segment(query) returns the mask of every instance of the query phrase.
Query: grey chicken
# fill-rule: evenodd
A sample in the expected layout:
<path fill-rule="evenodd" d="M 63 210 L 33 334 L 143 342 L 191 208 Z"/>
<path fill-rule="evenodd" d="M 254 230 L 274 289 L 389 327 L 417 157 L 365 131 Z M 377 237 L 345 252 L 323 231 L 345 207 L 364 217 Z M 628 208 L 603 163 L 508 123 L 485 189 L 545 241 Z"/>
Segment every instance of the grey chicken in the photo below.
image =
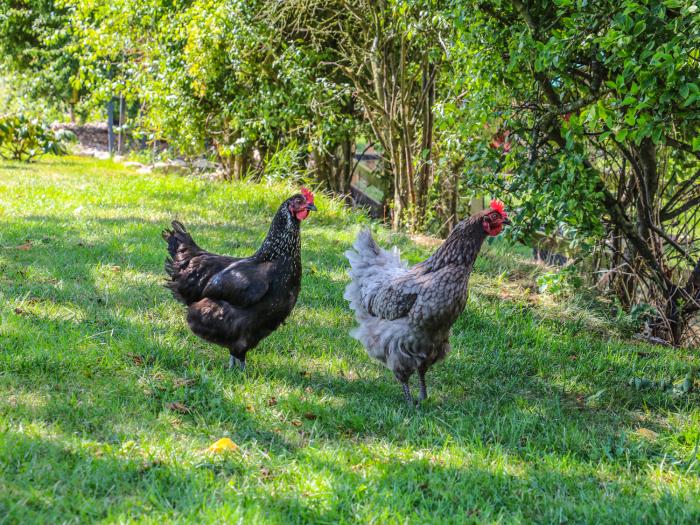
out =
<path fill-rule="evenodd" d="M 450 349 L 449 340 L 451 327 L 463 310 L 467 301 L 468 282 L 475 260 L 486 237 L 498 235 L 509 220 L 501 202 L 493 200 L 489 208 L 462 221 L 456 226 L 442 245 L 430 258 L 410 268 L 401 260 L 397 249 L 388 252 L 377 245 L 369 230 L 361 231 L 352 249 L 345 253 L 351 265 L 349 273 L 351 280 L 345 291 L 344 298 L 349 301 L 359 326 L 350 334 L 363 344 L 370 356 L 378 360 L 391 370 L 401 384 L 407 403 L 414 404 L 408 382 L 411 375 L 418 371 L 420 389 L 419 402 L 427 397 L 425 374 L 432 365 L 446 356 Z"/>

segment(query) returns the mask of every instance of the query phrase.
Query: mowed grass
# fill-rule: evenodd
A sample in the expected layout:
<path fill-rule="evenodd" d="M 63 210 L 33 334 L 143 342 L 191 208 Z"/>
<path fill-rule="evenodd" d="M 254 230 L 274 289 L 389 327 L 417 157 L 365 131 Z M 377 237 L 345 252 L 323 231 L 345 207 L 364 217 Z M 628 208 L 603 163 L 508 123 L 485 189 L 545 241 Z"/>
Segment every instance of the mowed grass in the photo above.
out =
<path fill-rule="evenodd" d="M 697 360 L 697 352 L 633 344 L 616 338 L 609 325 L 577 301 L 558 302 L 537 295 L 528 284 L 537 269 L 525 259 L 527 251 L 500 240 L 485 246 L 475 270 L 467 309 L 454 327 L 453 352 L 428 374 L 430 400 L 415 411 L 406 407 L 394 376 L 367 357 L 360 345 L 348 335 L 354 320 L 341 294 L 347 282 L 345 251 L 367 220 L 320 196 L 319 211 L 303 224 L 303 288 L 296 308 L 289 321 L 249 354 L 247 373 L 226 371 L 227 352 L 190 334 L 181 308 L 162 286 L 165 248 L 159 232 L 175 217 L 185 223 L 201 246 L 216 252 L 250 255 L 262 240 L 278 204 L 294 190 L 280 185 L 225 184 L 169 175 L 140 175 L 115 163 L 74 158 L 49 159 L 31 165 L 0 163 L 0 523 L 696 523 L 700 522 L 700 394 L 675 397 L 653 391 L 636 392 L 626 384 L 631 377 L 680 379 Z M 383 244 L 398 243 L 411 263 L 421 259 L 431 250 L 378 229 Z M 235 452 L 213 456 L 206 448 L 226 435 L 240 447 Z"/>

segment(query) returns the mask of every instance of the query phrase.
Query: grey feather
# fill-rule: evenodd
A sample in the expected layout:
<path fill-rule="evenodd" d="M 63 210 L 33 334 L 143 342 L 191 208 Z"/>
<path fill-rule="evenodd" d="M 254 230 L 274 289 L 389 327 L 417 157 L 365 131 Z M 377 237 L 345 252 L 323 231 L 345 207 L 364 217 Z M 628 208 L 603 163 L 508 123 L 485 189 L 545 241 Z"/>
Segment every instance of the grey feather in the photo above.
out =
<path fill-rule="evenodd" d="M 459 224 L 440 249 L 429 259 L 410 268 L 401 259 L 397 248 L 390 251 L 379 248 L 368 229 L 360 232 L 352 249 L 345 253 L 350 263 L 349 274 L 351 281 L 343 294 L 355 314 L 358 325 L 350 334 L 362 343 L 370 356 L 382 362 L 404 384 L 416 369 L 425 371 L 449 352 L 450 329 L 466 304 L 469 276 L 485 236 L 478 219 L 473 217 Z"/>

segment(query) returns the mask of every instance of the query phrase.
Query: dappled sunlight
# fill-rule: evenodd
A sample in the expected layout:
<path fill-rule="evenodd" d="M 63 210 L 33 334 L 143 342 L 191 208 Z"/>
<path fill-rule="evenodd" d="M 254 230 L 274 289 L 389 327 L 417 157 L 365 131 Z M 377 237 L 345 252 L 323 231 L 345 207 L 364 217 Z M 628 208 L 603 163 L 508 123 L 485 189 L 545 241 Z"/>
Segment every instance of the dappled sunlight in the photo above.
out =
<path fill-rule="evenodd" d="M 43 165 L 17 176 L 37 179 L 30 192 L 5 181 L 7 213 L 20 209 L 13 199 L 26 199 L 21 216 L 2 215 L 0 350 L 0 466 L 12 468 L 7 486 L 13 498 L 27 500 L 42 517 L 60 502 L 68 515 L 90 501 L 89 520 L 237 521 L 285 523 L 291 511 L 309 521 L 370 520 L 400 521 L 409 507 L 425 522 L 457 506 L 464 509 L 463 520 L 502 521 L 504 512 L 526 519 L 534 517 L 514 503 L 529 494 L 540 508 L 562 508 L 557 497 L 566 497 L 566 516 L 583 516 L 590 505 L 682 508 L 698 490 L 693 456 L 698 436 L 696 394 L 675 400 L 657 392 L 636 392 L 626 384 L 633 375 L 658 379 L 683 374 L 693 357 L 672 349 L 631 344 L 610 335 L 606 325 L 580 305 L 537 292 L 533 285 L 537 270 L 505 243 L 493 243 L 473 274 L 468 306 L 453 328 L 452 353 L 427 374 L 429 398 L 419 409 L 407 408 L 392 372 L 368 358 L 360 343 L 348 335 L 355 321 L 342 295 L 348 279 L 344 252 L 367 221 L 334 204 L 331 216 L 314 215 L 302 228 L 303 289 L 289 320 L 250 352 L 246 372 L 227 370 L 228 352 L 190 334 L 183 307 L 163 288 L 165 248 L 159 233 L 174 216 L 184 221 L 197 241 L 210 250 L 239 255 L 251 254 L 265 234 L 278 197 L 257 191 L 253 184 L 223 185 L 174 176 L 138 176 L 123 168 L 102 177 L 97 166 L 75 175 L 81 159 L 52 167 L 44 197 L 32 201 L 40 190 Z M 423 259 L 434 246 L 418 246 L 405 237 L 381 229 L 377 236 L 386 248 L 398 243 L 411 263 Z M 234 453 L 211 454 L 207 447 L 226 436 L 238 447 Z M 167 207 L 169 193 L 184 196 L 176 212 Z"/>
<path fill-rule="evenodd" d="M 17 300 L 14 304 L 14 313 L 19 316 L 32 318 L 38 320 L 61 321 L 78 325 L 87 319 L 88 315 L 85 310 L 77 305 L 69 303 L 58 303 L 48 299 L 37 299 L 24 297 Z"/>
<path fill-rule="evenodd" d="M 336 266 L 331 269 L 327 269 L 319 271 L 312 262 L 312 266 L 308 266 L 312 277 L 317 280 L 324 279 L 337 285 L 341 285 L 344 287 L 349 281 L 347 273 L 347 269 L 343 266 Z"/>
<path fill-rule="evenodd" d="M 5 390 L 3 397 L 0 401 L 0 406 L 4 405 L 3 411 L 7 413 L 12 413 L 37 415 L 44 410 L 49 401 L 50 392 L 28 391 L 21 388 L 9 388 Z"/>
<path fill-rule="evenodd" d="M 315 333 L 327 328 L 344 328 L 349 330 L 351 327 L 352 316 L 344 309 L 315 306 L 311 307 L 307 306 L 299 306 L 290 317 L 288 322 L 293 322 L 303 328 L 307 322 L 312 324 Z M 353 341 L 349 338 L 348 342 Z"/>

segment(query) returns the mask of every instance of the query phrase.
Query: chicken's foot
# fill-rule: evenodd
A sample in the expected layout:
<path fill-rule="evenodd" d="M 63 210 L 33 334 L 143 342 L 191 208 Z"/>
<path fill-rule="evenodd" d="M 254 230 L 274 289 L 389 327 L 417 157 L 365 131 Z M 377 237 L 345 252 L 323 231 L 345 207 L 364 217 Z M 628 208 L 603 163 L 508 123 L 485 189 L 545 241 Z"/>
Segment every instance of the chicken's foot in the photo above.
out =
<path fill-rule="evenodd" d="M 240 369 L 241 371 L 245 371 L 246 361 L 245 363 L 245 358 L 243 359 L 239 359 L 232 355 L 231 354 L 229 361 L 228 370 Z"/>

